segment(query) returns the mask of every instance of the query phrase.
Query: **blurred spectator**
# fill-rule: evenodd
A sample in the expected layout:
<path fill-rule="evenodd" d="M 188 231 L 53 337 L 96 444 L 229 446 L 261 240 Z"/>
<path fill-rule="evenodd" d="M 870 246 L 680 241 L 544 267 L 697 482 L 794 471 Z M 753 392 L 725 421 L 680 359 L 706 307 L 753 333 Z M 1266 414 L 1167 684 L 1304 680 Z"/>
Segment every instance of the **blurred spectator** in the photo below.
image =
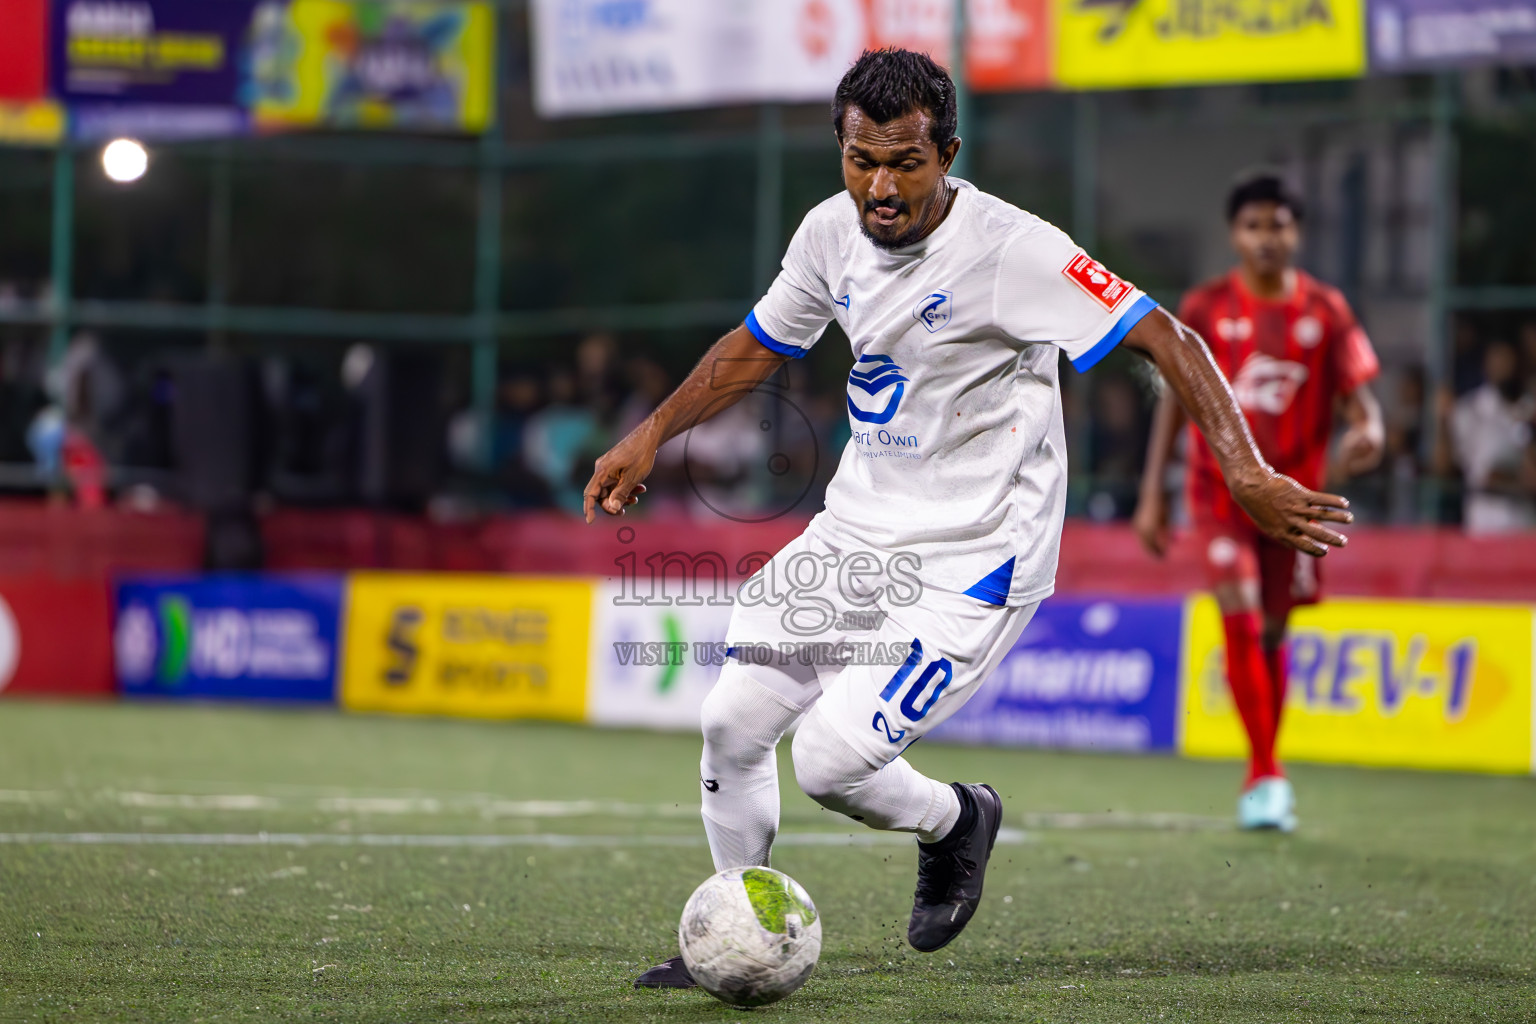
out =
<path fill-rule="evenodd" d="M 1479 534 L 1515 531 L 1536 527 L 1536 450 L 1532 443 L 1532 423 L 1536 413 L 1536 399 L 1523 391 L 1516 348 L 1498 340 L 1490 345 L 1484 355 L 1484 383 L 1457 401 L 1449 421 L 1452 450 L 1465 478 L 1464 525 L 1468 533 Z"/>
<path fill-rule="evenodd" d="M 583 455 L 593 447 L 592 440 L 600 425 L 593 409 L 576 404 L 577 392 L 576 378 L 567 368 L 556 368 L 551 373 L 547 382 L 549 404 L 528 418 L 523 437 L 523 453 L 527 466 L 545 483 L 556 506 L 567 512 L 580 513 L 582 509 L 582 489 L 587 481 L 585 475 L 577 482 L 578 471 L 590 468 L 581 465 Z"/>
<path fill-rule="evenodd" d="M 769 476 L 768 461 L 774 413 L 767 404 L 769 400 L 761 391 L 748 395 L 663 445 L 657 455 L 656 466 L 680 471 L 685 481 L 686 507 L 697 518 L 713 516 L 750 517 L 765 507 Z"/>
<path fill-rule="evenodd" d="M 617 359 L 618 347 L 614 336 L 606 331 L 585 336 L 577 345 L 575 355 L 577 389 L 580 402 L 605 426 L 611 426 L 623 391 Z"/>
<path fill-rule="evenodd" d="M 530 508 L 547 507 L 551 502 L 550 488 L 544 479 L 531 469 L 525 454 L 528 429 L 543 398 L 542 383 L 532 370 L 520 369 L 505 376 L 498 387 L 498 402 L 492 442 L 492 458 L 496 480 L 510 506 L 514 508 Z"/>
<path fill-rule="evenodd" d="M 616 439 L 626 436 L 650 415 L 671 392 L 672 384 L 670 376 L 660 364 L 647 356 L 636 356 L 628 362 L 626 369 L 629 381 L 630 391 L 618 408 L 614 423 L 614 435 Z"/>

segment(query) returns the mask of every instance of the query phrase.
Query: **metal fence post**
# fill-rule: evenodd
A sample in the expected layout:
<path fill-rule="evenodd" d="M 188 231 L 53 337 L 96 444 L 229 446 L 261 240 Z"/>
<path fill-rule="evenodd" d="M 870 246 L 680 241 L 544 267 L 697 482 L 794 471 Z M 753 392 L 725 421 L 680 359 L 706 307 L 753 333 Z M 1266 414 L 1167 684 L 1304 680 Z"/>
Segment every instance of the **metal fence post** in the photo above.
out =
<path fill-rule="evenodd" d="M 971 94 L 966 72 L 967 0 L 954 0 L 952 22 L 951 51 L 951 64 L 950 71 L 955 85 L 957 116 L 957 134 L 963 135 L 973 127 L 971 120 Z M 971 152 L 963 143 L 950 172 L 955 176 L 969 181 L 972 167 Z M 979 144 L 980 134 L 978 129 L 971 141 L 972 148 Z"/>

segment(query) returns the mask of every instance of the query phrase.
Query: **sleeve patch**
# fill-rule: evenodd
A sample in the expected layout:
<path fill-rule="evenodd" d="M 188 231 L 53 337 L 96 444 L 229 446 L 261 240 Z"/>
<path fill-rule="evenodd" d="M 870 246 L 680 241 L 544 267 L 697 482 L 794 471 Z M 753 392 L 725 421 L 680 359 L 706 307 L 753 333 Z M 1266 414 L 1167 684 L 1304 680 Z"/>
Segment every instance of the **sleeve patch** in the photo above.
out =
<path fill-rule="evenodd" d="M 1132 286 L 1108 270 L 1080 249 L 1063 270 L 1063 274 L 1107 310 L 1112 310 L 1128 295 L 1134 291 Z"/>

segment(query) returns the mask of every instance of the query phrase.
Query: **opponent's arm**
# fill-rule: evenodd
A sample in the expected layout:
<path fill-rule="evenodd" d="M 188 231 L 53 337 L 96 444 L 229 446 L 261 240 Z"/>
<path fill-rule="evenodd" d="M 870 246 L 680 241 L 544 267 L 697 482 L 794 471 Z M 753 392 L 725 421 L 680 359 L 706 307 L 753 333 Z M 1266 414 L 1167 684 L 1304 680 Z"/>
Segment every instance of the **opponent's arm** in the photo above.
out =
<path fill-rule="evenodd" d="M 1342 547 L 1347 541 L 1323 522 L 1349 523 L 1353 520 L 1344 497 L 1308 490 L 1290 478 L 1274 471 L 1261 456 L 1233 393 L 1197 333 L 1160 308 L 1143 317 L 1125 337 L 1123 344 L 1151 358 L 1215 455 L 1232 496 L 1265 534 L 1306 554 L 1325 555 L 1329 546 Z"/>
<path fill-rule="evenodd" d="M 1381 408 L 1368 386 L 1362 385 L 1341 397 L 1341 411 L 1347 427 L 1339 443 L 1339 463 L 1347 475 L 1355 475 L 1373 470 L 1380 462 L 1385 448 L 1385 437 Z"/>
<path fill-rule="evenodd" d="M 1179 433 L 1187 419 L 1182 408 L 1170 389 L 1164 388 L 1155 410 L 1137 504 L 1133 517 L 1133 526 L 1146 550 L 1160 559 L 1168 549 L 1168 502 L 1165 492 L 1166 471 Z"/>
<path fill-rule="evenodd" d="M 650 473 L 660 445 L 736 403 L 787 361 L 788 357 L 769 350 L 742 324 L 716 342 L 686 379 L 650 416 L 596 461 L 594 474 L 584 491 L 584 510 L 587 523 L 594 522 L 596 505 L 611 515 L 620 515 L 644 490 L 642 482 Z"/>

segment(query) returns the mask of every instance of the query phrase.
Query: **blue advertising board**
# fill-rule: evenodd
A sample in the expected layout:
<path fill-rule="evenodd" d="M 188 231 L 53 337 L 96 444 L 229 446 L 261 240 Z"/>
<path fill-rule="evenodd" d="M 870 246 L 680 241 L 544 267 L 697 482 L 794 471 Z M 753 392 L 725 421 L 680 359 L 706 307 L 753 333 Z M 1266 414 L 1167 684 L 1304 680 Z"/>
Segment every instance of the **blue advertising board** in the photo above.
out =
<path fill-rule="evenodd" d="M 126 695 L 190 698 L 333 702 L 335 698 L 340 624 L 345 578 L 339 575 L 211 575 L 194 577 L 156 577 L 119 580 L 115 588 L 114 659 L 120 691 Z"/>
<path fill-rule="evenodd" d="M 1179 599 L 1120 600 L 1055 597 L 1046 600 L 992 676 L 960 711 L 929 735 L 938 742 L 1124 751 L 1171 751 L 1175 748 L 1183 606 Z"/>
<path fill-rule="evenodd" d="M 1497 64 L 1516 66 L 1536 61 L 1536 0 L 1370 0 L 1369 10 L 1370 67 L 1377 72 L 1421 71 L 1452 67 Z"/>

